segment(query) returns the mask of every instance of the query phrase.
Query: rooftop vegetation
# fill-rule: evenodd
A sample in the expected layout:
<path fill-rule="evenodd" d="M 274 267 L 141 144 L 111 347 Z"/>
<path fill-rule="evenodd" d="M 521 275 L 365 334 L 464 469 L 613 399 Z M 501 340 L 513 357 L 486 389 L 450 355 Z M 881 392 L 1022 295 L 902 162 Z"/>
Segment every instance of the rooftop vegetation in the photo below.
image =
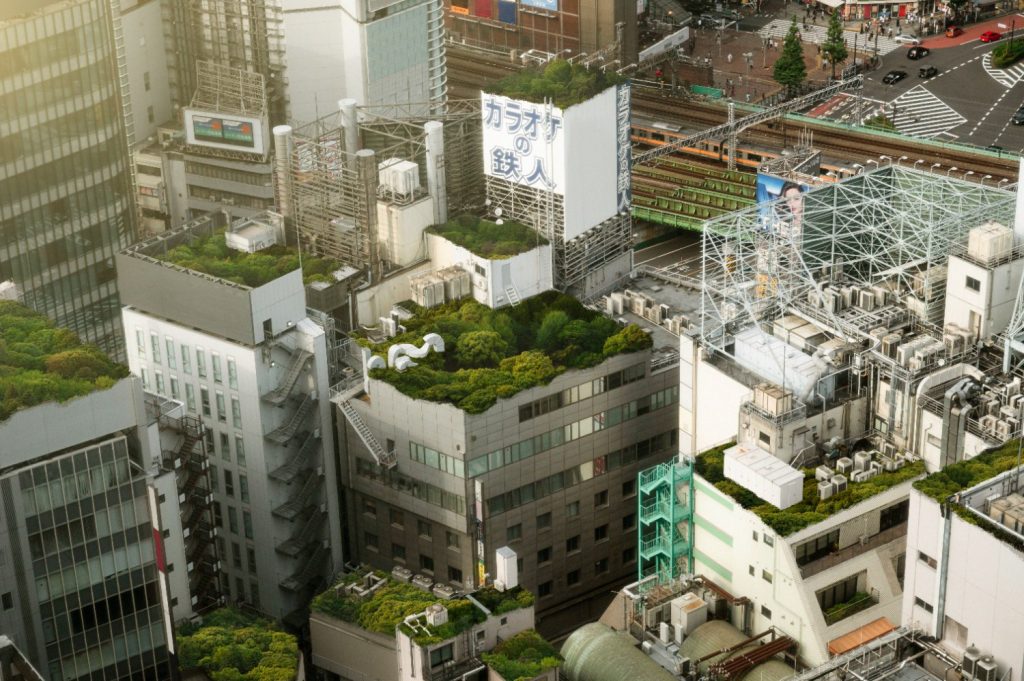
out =
<path fill-rule="evenodd" d="M 383 380 L 412 398 L 453 404 L 468 413 L 482 413 L 494 405 L 498 398 L 507 398 L 525 389 L 546 384 L 566 369 L 592 367 L 614 355 L 642 350 L 653 345 L 649 335 L 633 323 L 623 328 L 614 321 L 585 307 L 573 297 L 555 292 L 547 292 L 528 299 L 516 306 L 494 310 L 469 299 L 428 309 L 408 304 L 415 316 L 404 322 L 407 331 L 383 343 L 373 344 L 363 340 L 374 353 L 386 356 L 388 348 L 395 343 L 422 344 L 423 335 L 434 331 L 443 337 L 446 350 L 418 360 L 419 365 L 400 373 L 392 368 L 371 370 L 371 377 Z"/>
<path fill-rule="evenodd" d="M 127 367 L 113 362 L 98 347 L 83 344 L 73 331 L 57 327 L 47 318 L 20 304 L 10 301 L 0 301 L 0 421 L 4 421 L 20 409 L 52 401 L 64 402 L 73 398 L 111 387 L 120 379 L 128 375 Z"/>
<path fill-rule="evenodd" d="M 367 598 L 345 593 L 343 586 L 362 580 L 363 571 L 349 574 L 337 584 L 315 597 L 311 604 L 311 610 L 357 625 L 365 630 L 392 636 L 401 624 L 404 632 L 420 645 L 429 645 L 451 638 L 467 628 L 486 619 L 486 613 L 466 598 L 444 600 L 413 585 L 392 580 L 379 571 L 374 574 L 389 581 Z M 533 598 L 531 593 L 520 588 L 500 593 L 492 588 L 483 588 L 472 595 L 493 614 L 501 614 L 532 605 Z M 448 610 L 448 623 L 437 627 L 417 626 L 413 628 L 402 624 L 408 616 L 424 612 L 428 606 L 441 602 Z"/>
<path fill-rule="evenodd" d="M 611 86 L 626 82 L 625 78 L 612 71 L 587 68 L 578 63 L 571 63 L 562 59 L 554 59 L 542 68 L 525 69 L 509 76 L 486 88 L 487 92 L 536 103 L 541 103 L 550 98 L 556 106 L 563 109 L 588 100 Z"/>
<path fill-rule="evenodd" d="M 187 244 L 178 246 L 162 254 L 153 255 L 158 259 L 199 272 L 251 287 L 259 287 L 300 267 L 300 258 L 297 250 L 279 244 L 252 254 L 230 249 L 225 243 L 224 231 L 220 230 L 208 236 L 198 238 Z M 330 259 L 303 255 L 301 259 L 304 283 L 324 282 L 333 283 L 331 272 L 340 268 L 342 264 Z"/>
<path fill-rule="evenodd" d="M 430 227 L 428 231 L 467 249 L 479 256 L 490 259 L 504 259 L 524 252 L 549 242 L 530 227 L 514 221 L 506 220 L 501 224 L 469 214 L 464 214 L 443 224 Z"/>
<path fill-rule="evenodd" d="M 273 622 L 243 613 L 231 608 L 223 608 L 205 616 L 201 626 L 185 625 L 179 629 L 178 642 L 180 667 L 185 670 L 200 668 L 214 681 L 290 681 L 296 677 L 298 661 L 298 645 L 295 637 L 278 629 Z"/>
<path fill-rule="evenodd" d="M 554 647 L 533 630 L 529 629 L 521 632 L 502 642 L 491 651 L 481 655 L 484 662 L 507 681 L 529 681 L 549 669 L 556 668 L 561 664 L 562 658 Z"/>
<path fill-rule="evenodd" d="M 1020 441 L 1015 439 L 1008 442 L 998 448 L 981 454 L 974 458 L 950 465 L 914 483 L 914 488 L 943 505 L 952 496 L 962 491 L 969 489 L 1013 468 L 1018 464 Z M 1009 533 L 1002 531 L 996 522 L 983 522 L 973 513 L 959 504 L 951 504 L 952 508 L 964 521 L 981 527 L 1003 541 L 1015 547 L 1024 552 L 1024 543 Z"/>
<path fill-rule="evenodd" d="M 744 508 L 753 512 L 768 526 L 781 536 L 787 536 L 825 519 L 836 513 L 909 480 L 919 477 L 925 472 L 924 461 L 913 462 L 896 471 L 879 474 L 869 480 L 858 483 L 849 483 L 847 489 L 823 501 L 819 497 L 813 468 L 802 469 L 805 477 L 802 501 L 786 509 L 780 509 L 758 497 L 735 482 L 724 477 L 724 451 L 736 443 L 731 443 L 708 451 L 697 457 L 695 471 L 720 491 L 731 497 Z"/>

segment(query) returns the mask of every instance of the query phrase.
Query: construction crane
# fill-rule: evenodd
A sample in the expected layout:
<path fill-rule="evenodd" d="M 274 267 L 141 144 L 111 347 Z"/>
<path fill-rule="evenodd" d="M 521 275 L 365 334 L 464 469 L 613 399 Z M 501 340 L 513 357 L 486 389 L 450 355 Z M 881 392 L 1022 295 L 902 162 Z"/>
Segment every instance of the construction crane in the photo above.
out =
<path fill-rule="evenodd" d="M 653 149 L 633 155 L 633 165 L 646 164 L 686 147 L 691 147 L 709 139 L 728 139 L 728 169 L 735 169 L 735 151 L 737 138 L 740 132 L 748 128 L 783 116 L 829 98 L 840 92 L 858 87 L 862 84 L 862 75 L 856 75 L 848 79 L 842 80 L 810 93 L 790 100 L 765 110 L 736 119 L 734 104 L 730 102 L 728 108 L 728 118 L 727 122 Z"/>

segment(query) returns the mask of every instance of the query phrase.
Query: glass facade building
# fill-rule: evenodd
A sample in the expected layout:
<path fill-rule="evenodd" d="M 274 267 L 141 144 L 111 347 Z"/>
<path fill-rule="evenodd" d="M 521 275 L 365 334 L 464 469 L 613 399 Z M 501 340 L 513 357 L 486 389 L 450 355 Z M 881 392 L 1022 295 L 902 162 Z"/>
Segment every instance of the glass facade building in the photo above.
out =
<path fill-rule="evenodd" d="M 26 304 L 117 357 L 123 357 L 123 340 L 113 255 L 132 241 L 135 230 L 131 174 L 114 18 L 109 0 L 83 0 L 55 3 L 25 1 L 0 4 L 0 150 L 0 281 L 13 279 L 20 288 Z"/>

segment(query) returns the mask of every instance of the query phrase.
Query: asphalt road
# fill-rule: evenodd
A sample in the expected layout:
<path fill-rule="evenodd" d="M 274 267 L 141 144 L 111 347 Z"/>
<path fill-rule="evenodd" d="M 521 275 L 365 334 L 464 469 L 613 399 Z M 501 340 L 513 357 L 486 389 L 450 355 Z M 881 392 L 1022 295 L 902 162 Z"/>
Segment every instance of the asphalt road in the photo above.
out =
<path fill-rule="evenodd" d="M 1024 126 L 1015 126 L 1010 121 L 1014 113 L 1024 102 L 1024 62 L 1007 69 L 993 69 L 987 57 L 996 43 L 980 43 L 980 33 L 989 30 L 1004 32 L 997 24 L 1011 22 L 1009 17 L 968 27 L 963 35 L 951 39 L 944 36 L 930 37 L 921 44 L 931 51 L 925 59 L 909 60 L 906 49 L 900 49 L 882 57 L 882 67 L 866 75 L 864 88 L 858 94 L 865 99 L 858 103 L 855 97 L 848 97 L 845 104 L 825 114 L 831 118 L 839 118 L 859 105 L 862 115 L 868 116 L 882 112 L 895 121 L 897 128 L 903 133 L 982 146 L 997 145 L 1009 151 L 1024 150 Z M 892 70 L 907 71 L 908 77 L 892 85 L 882 84 L 883 77 Z M 938 68 L 940 74 L 929 79 L 918 78 L 918 68 L 929 65 Z M 1016 24 L 1024 38 L 1024 15 L 1017 15 Z"/>

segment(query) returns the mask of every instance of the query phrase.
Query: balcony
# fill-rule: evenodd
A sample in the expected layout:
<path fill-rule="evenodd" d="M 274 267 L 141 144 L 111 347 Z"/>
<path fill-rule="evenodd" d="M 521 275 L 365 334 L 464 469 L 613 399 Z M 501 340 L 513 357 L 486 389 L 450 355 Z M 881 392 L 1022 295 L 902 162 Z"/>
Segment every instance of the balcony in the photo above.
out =
<path fill-rule="evenodd" d="M 664 520 L 669 521 L 671 518 L 671 505 L 667 499 L 654 499 L 656 500 L 642 506 L 640 510 L 640 522 L 647 523 L 657 520 Z"/>
<path fill-rule="evenodd" d="M 802 577 L 806 579 L 818 573 L 898 539 L 907 535 L 907 521 L 882 531 L 857 543 L 809 562 L 799 568 Z"/>
<path fill-rule="evenodd" d="M 275 547 L 278 552 L 292 558 L 296 558 L 306 550 L 311 543 L 319 540 L 326 514 L 317 509 L 307 517 L 299 529 L 287 540 Z"/>
<path fill-rule="evenodd" d="M 879 597 L 877 591 L 873 590 L 870 593 L 862 592 L 857 593 L 847 602 L 835 605 L 823 612 L 826 625 L 830 626 L 846 618 L 858 613 L 871 607 L 879 602 Z"/>
<path fill-rule="evenodd" d="M 270 391 L 262 396 L 263 400 L 276 406 L 281 406 L 289 397 L 306 363 L 313 355 L 306 351 L 301 349 L 296 351 L 288 368 L 283 377 L 275 389 Z"/>
<path fill-rule="evenodd" d="M 307 471 L 297 492 L 289 500 L 272 510 L 272 515 L 285 520 L 292 521 L 308 507 L 318 505 L 319 501 L 319 489 L 322 481 L 320 476 L 312 471 Z"/>

